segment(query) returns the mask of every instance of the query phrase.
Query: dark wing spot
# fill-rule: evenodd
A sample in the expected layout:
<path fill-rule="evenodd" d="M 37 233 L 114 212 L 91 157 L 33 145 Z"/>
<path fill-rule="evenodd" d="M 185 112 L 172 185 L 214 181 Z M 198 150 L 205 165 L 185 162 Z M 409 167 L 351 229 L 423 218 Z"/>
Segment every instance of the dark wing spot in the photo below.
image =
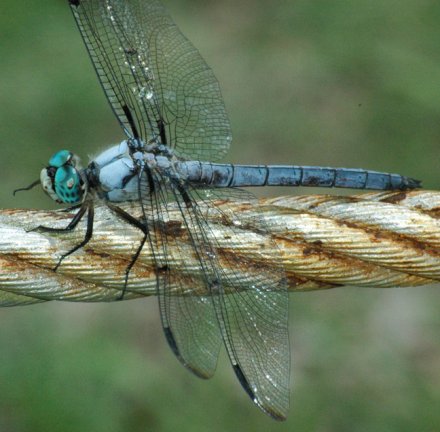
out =
<path fill-rule="evenodd" d="M 133 136 L 135 139 L 139 139 L 140 137 L 136 126 L 134 122 L 133 116 L 128 106 L 124 104 L 122 108 L 129 124 L 132 130 Z"/>
<path fill-rule="evenodd" d="M 158 120 L 157 121 L 157 125 L 159 130 L 159 134 L 161 139 L 161 143 L 167 145 L 167 139 L 165 131 L 165 124 L 163 120 L 164 119 L 160 119 Z"/>
<path fill-rule="evenodd" d="M 176 357 L 180 358 L 180 353 L 178 349 L 176 341 L 172 332 L 170 328 L 164 326 L 163 329 L 168 343 L 173 352 L 176 356 Z"/>
<path fill-rule="evenodd" d="M 234 364 L 233 367 L 235 373 L 240 383 L 252 400 L 255 400 L 255 394 L 251 388 L 251 387 L 249 383 L 243 373 L 241 368 L 238 364 Z"/>

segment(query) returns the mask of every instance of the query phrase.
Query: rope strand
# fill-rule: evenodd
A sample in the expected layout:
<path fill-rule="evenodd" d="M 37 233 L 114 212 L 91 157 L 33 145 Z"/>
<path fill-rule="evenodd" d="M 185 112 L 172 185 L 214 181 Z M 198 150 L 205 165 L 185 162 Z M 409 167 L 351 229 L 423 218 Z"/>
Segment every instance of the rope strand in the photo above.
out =
<path fill-rule="evenodd" d="M 419 191 L 370 193 L 352 196 L 313 195 L 280 197 L 260 200 L 258 204 L 217 202 L 218 207 L 226 206 L 247 219 L 259 214 L 265 221 L 267 233 L 263 233 L 258 227 L 245 226 L 235 243 L 228 243 L 228 249 L 257 263 L 264 258 L 265 265 L 286 270 L 290 291 L 307 291 L 349 285 L 364 287 L 414 287 L 440 282 L 440 191 Z M 39 225 L 58 227 L 66 226 L 74 214 L 63 211 L 0 210 L 0 306 L 23 305 L 53 300 L 92 302 L 117 300 L 123 288 L 126 269 L 142 238 L 140 231 L 115 218 L 104 205 L 96 208 L 96 219 L 92 240 L 86 246 L 67 258 L 55 273 L 53 269 L 58 262 L 60 255 L 82 240 L 85 232 L 85 219 L 73 232 L 58 234 L 33 232 L 29 230 Z M 146 246 L 131 271 L 125 299 L 155 295 L 156 281 L 153 259 Z M 215 223 L 216 236 L 221 235 L 221 223 Z M 266 247 L 262 253 L 262 244 L 271 245 L 273 239 L 278 247 Z M 191 292 L 192 280 L 192 274 L 188 279 L 188 292 Z M 177 211 L 173 217 L 180 218 Z"/>

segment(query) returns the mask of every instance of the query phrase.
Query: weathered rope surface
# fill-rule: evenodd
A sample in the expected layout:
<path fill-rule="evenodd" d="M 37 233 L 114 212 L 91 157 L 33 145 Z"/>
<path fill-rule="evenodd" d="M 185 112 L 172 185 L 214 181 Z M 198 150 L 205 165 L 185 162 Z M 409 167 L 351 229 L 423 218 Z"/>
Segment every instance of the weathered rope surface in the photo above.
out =
<path fill-rule="evenodd" d="M 440 282 L 440 191 L 422 191 L 369 193 L 353 196 L 338 196 L 322 195 L 281 197 L 261 200 L 253 207 L 235 203 L 235 212 L 245 212 L 250 217 L 257 212 L 264 218 L 269 234 L 264 234 L 249 226 L 244 226 L 236 244 L 228 245 L 250 259 L 263 261 L 274 268 L 286 269 L 290 291 L 306 291 L 348 285 L 363 287 L 413 287 Z M 140 232 L 111 215 L 104 206 L 96 210 L 96 219 L 93 238 L 87 246 L 66 259 L 56 272 L 51 269 L 57 264 L 60 254 L 79 242 L 84 236 L 85 220 L 72 233 L 52 234 L 27 231 L 39 225 L 65 227 L 73 214 L 60 211 L 0 210 L 0 306 L 23 305 L 52 300 L 79 301 L 112 301 L 118 299 L 124 284 L 125 270 L 141 238 Z M 155 273 L 149 248 L 145 247 L 138 262 L 131 271 L 126 299 L 155 294 Z M 278 246 L 262 253 L 262 243 L 273 244 L 272 238 Z M 216 235 L 221 235 L 221 223 L 215 225 Z"/>

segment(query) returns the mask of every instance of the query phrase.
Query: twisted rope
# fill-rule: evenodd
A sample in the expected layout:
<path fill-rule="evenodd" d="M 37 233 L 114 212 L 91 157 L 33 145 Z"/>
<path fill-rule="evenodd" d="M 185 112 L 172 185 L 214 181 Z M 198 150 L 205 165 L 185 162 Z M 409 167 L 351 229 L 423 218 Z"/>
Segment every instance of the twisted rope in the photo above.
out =
<path fill-rule="evenodd" d="M 228 245 L 233 252 L 257 263 L 262 261 L 271 267 L 286 270 L 290 291 L 305 291 L 331 288 L 343 285 L 353 285 L 361 287 L 414 287 L 440 282 L 440 192 L 422 191 L 370 193 L 346 197 L 322 195 L 281 197 L 261 200 L 252 207 L 243 203 L 216 203 L 219 207 L 226 205 L 249 218 L 254 214 L 265 219 L 267 234 L 251 226 L 244 226 L 236 242 Z M 27 232 L 39 225 L 58 227 L 65 227 L 74 213 L 60 211 L 0 210 L 0 306 L 14 306 L 53 300 L 92 302 L 117 300 L 124 286 L 125 270 L 141 239 L 139 230 L 119 221 L 103 206 L 96 209 L 96 220 L 92 239 L 88 245 L 67 258 L 55 273 L 53 269 L 58 261 L 61 253 L 68 250 L 84 237 L 85 220 L 73 232 L 60 234 Z M 155 294 L 156 279 L 153 261 L 149 248 L 145 247 L 138 261 L 130 273 L 126 300 Z M 221 235 L 222 224 L 216 223 L 216 236 Z M 188 278 L 188 293 L 193 288 Z M 262 245 L 268 245 L 262 254 Z"/>

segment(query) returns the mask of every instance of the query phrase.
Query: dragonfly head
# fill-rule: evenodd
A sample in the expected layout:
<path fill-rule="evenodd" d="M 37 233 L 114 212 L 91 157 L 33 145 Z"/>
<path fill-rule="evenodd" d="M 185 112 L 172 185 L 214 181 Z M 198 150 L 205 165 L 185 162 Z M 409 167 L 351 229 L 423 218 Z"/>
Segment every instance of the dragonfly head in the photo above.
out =
<path fill-rule="evenodd" d="M 40 180 L 44 191 L 56 202 L 73 205 L 81 203 L 84 199 L 86 194 L 86 184 L 80 172 L 81 169 L 78 157 L 72 153 L 66 150 L 61 150 L 53 155 L 49 161 L 49 165 L 41 171 Z"/>

